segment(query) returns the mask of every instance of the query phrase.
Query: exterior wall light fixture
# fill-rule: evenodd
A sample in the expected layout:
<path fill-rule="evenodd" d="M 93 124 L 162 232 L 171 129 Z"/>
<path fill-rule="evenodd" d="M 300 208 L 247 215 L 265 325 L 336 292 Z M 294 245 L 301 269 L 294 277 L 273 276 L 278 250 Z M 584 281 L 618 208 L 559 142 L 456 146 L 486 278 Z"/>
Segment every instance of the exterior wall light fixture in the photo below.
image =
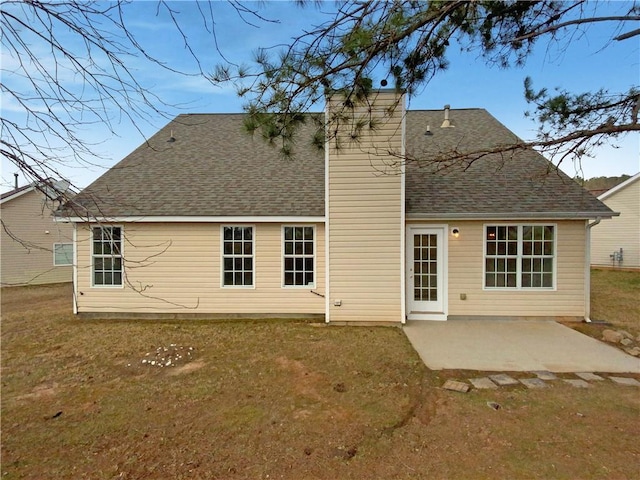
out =
<path fill-rule="evenodd" d="M 455 227 L 453 229 L 452 227 L 451 233 L 454 238 L 458 238 L 460 234 L 459 228 Z"/>

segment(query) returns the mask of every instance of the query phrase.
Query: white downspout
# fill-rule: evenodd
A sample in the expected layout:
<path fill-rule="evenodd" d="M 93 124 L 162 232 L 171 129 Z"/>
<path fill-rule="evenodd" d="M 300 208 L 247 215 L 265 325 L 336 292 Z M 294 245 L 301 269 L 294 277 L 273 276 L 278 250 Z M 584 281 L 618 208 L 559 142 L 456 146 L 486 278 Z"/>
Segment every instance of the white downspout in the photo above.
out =
<path fill-rule="evenodd" d="M 587 324 L 592 322 L 590 315 L 590 269 L 591 229 L 602 221 L 598 216 L 593 223 L 587 223 L 586 228 L 585 251 L 585 293 L 584 291 L 585 299 L 585 315 L 584 320 Z"/>
<path fill-rule="evenodd" d="M 324 147 L 325 163 L 325 210 L 324 214 L 325 220 L 325 305 L 325 323 L 330 324 L 331 295 L 330 270 L 330 257 L 331 253 L 330 244 L 330 203 L 330 183 L 329 179 L 330 167 L 330 151 L 329 128 L 329 113 L 330 103 L 327 99 L 325 107 L 325 143 Z"/>
<path fill-rule="evenodd" d="M 406 105 L 404 93 L 401 98 L 402 111 L 401 140 L 401 156 L 403 160 L 400 168 L 401 182 L 401 208 L 400 215 L 401 219 L 400 224 L 400 257 L 399 261 L 400 265 L 400 277 L 401 281 L 400 285 L 401 295 L 401 324 L 405 324 L 407 319 L 406 306 L 406 284 L 407 280 L 406 261 L 406 174 Z"/>
<path fill-rule="evenodd" d="M 75 222 L 71 225 L 73 225 L 73 260 L 72 271 L 73 293 L 73 311 L 74 315 L 78 314 L 78 251 L 78 238 L 77 225 L 79 225 Z"/>

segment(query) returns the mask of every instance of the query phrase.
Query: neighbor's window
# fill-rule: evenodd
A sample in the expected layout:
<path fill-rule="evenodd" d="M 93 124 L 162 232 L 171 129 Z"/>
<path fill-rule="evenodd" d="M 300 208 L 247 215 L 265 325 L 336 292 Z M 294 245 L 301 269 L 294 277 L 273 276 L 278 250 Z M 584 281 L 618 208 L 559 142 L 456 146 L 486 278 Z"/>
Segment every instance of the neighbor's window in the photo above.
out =
<path fill-rule="evenodd" d="M 485 227 L 485 288 L 512 288 L 517 289 L 540 288 L 554 288 L 555 225 L 498 225 Z"/>
<path fill-rule="evenodd" d="M 254 260 L 253 227 L 249 226 L 223 226 L 223 286 L 254 286 Z"/>
<path fill-rule="evenodd" d="M 92 227 L 92 273 L 94 286 L 123 286 L 122 230 L 121 227 L 110 226 Z"/>
<path fill-rule="evenodd" d="M 72 265 L 73 261 L 73 243 L 54 243 L 53 247 L 54 259 L 54 266 L 68 266 Z"/>
<path fill-rule="evenodd" d="M 314 240 L 314 226 L 283 226 L 283 238 L 284 256 L 283 260 L 284 270 L 284 286 L 313 286 L 315 281 L 314 278 L 314 257 L 315 253 Z"/>

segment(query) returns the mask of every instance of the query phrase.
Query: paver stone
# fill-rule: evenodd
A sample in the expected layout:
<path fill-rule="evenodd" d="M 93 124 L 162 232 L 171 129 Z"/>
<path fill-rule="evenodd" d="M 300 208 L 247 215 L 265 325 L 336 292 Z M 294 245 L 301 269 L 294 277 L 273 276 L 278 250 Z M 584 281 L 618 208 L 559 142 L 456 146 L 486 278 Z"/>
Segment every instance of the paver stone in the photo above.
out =
<path fill-rule="evenodd" d="M 586 388 L 590 387 L 590 384 L 584 380 L 580 379 L 563 379 L 564 382 L 574 387 L 579 388 Z"/>
<path fill-rule="evenodd" d="M 496 374 L 494 375 L 490 375 L 489 378 L 494 382 L 501 386 L 513 385 L 517 385 L 518 381 L 506 374 Z"/>
<path fill-rule="evenodd" d="M 590 372 L 577 372 L 576 375 L 582 379 L 588 381 L 600 381 L 604 380 L 604 378 L 600 376 Z"/>
<path fill-rule="evenodd" d="M 520 379 L 520 382 L 526 386 L 528 388 L 534 389 L 537 388 L 545 388 L 549 386 L 544 382 L 544 381 L 539 378 L 535 377 L 537 378 L 532 378 Z"/>
<path fill-rule="evenodd" d="M 475 378 L 469 379 L 469 380 L 474 387 L 478 389 L 496 389 L 499 387 L 487 377 L 483 377 L 481 378 Z"/>
<path fill-rule="evenodd" d="M 632 386 L 640 386 L 640 382 L 637 380 L 633 378 L 623 377 L 619 377 L 609 376 L 609 379 L 616 383 L 621 385 Z"/>
<path fill-rule="evenodd" d="M 464 393 L 468 392 L 470 390 L 470 386 L 467 384 L 463 382 L 452 380 L 447 380 L 443 386 L 444 389 L 449 390 L 456 391 Z"/>

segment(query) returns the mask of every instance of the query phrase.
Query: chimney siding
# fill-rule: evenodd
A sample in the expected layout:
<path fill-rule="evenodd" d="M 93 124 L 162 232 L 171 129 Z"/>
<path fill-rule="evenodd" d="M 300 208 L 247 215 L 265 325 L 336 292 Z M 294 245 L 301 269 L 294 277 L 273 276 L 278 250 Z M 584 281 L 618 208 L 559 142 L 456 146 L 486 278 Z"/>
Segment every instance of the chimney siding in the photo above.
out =
<path fill-rule="evenodd" d="M 404 98 L 392 91 L 381 91 L 371 95 L 367 105 L 358 106 L 339 116 L 343 104 L 336 98 L 328 100 L 328 151 L 327 155 L 328 215 L 328 260 L 329 272 L 328 313 L 330 322 L 397 322 L 402 320 L 403 245 L 403 168 L 402 164 L 404 121 Z M 342 119 L 337 126 L 336 115 Z M 358 125 L 365 125 L 358 133 Z"/>

